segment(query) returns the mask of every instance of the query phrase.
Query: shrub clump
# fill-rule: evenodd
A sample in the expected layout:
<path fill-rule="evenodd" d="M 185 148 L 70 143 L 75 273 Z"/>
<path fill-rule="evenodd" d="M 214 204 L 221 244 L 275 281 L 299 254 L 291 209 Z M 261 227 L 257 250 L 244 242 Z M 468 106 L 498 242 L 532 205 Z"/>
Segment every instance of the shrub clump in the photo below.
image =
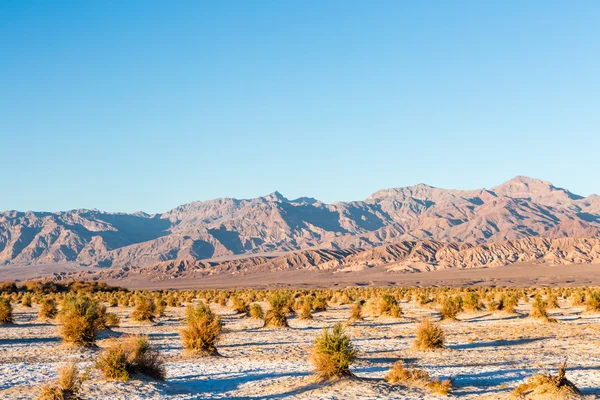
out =
<path fill-rule="evenodd" d="M 256 303 L 254 303 L 250 306 L 249 310 L 249 314 L 251 318 L 256 319 L 261 319 L 261 321 L 264 317 L 264 313 L 262 308 L 260 304 Z"/>
<path fill-rule="evenodd" d="M 445 336 L 443 329 L 439 325 L 434 323 L 428 318 L 424 318 L 416 328 L 416 336 L 414 346 L 416 349 L 423 350 L 439 349 L 444 348 Z"/>
<path fill-rule="evenodd" d="M 385 378 L 386 381 L 391 384 L 400 384 L 409 387 L 428 388 L 433 392 L 438 394 L 445 395 L 449 394 L 452 389 L 453 384 L 451 379 L 441 380 L 432 378 L 426 371 L 412 367 L 406 367 L 403 361 L 397 361 L 389 371 Z"/>
<path fill-rule="evenodd" d="M 468 292 L 465 297 L 463 303 L 463 308 L 466 310 L 476 312 L 474 311 L 479 311 L 483 308 L 482 307 L 479 294 L 475 292 Z"/>
<path fill-rule="evenodd" d="M 383 294 L 380 298 L 378 302 L 378 315 L 385 316 L 390 316 L 396 318 L 402 317 L 402 310 L 394 297 L 388 294 Z"/>
<path fill-rule="evenodd" d="M 75 363 L 72 363 L 61 367 L 58 372 L 58 378 L 56 382 L 47 384 L 41 387 L 40 394 L 37 398 L 39 400 L 50 400 L 77 399 L 77 394 L 81 388 L 82 383 L 87 379 L 87 374 L 80 374 Z"/>
<path fill-rule="evenodd" d="M 463 305 L 461 297 L 446 297 L 442 303 L 442 307 L 440 311 L 441 315 L 441 319 L 445 319 L 456 320 L 457 314 L 463 311 Z"/>
<path fill-rule="evenodd" d="M 21 301 L 22 306 L 29 308 L 33 307 L 32 306 L 32 296 L 29 294 L 25 294 L 27 295 L 24 295 Z"/>
<path fill-rule="evenodd" d="M 323 333 L 315 339 L 311 353 L 311 360 L 314 366 L 317 376 L 323 379 L 330 379 L 345 376 L 350 376 L 349 366 L 354 362 L 357 356 L 357 351 L 347 335 L 345 335 L 343 327 L 341 323 L 336 323 L 332 330 L 325 329 Z"/>
<path fill-rule="evenodd" d="M 284 328 L 288 326 L 286 312 L 288 309 L 288 298 L 280 293 L 278 292 L 274 292 L 269 299 L 270 306 L 269 310 L 265 313 L 265 326 L 270 327 Z"/>
<path fill-rule="evenodd" d="M 246 302 L 238 296 L 234 296 L 231 301 L 232 301 L 232 307 L 235 312 L 239 314 L 247 314 L 249 310 L 248 303 Z"/>
<path fill-rule="evenodd" d="M 222 327 L 222 322 L 219 316 L 213 313 L 210 307 L 201 302 L 197 307 L 188 306 L 187 313 L 187 326 L 181 330 L 181 337 L 185 349 L 196 354 L 216 354 L 216 345 L 219 339 Z"/>
<path fill-rule="evenodd" d="M 566 361 L 559 366 L 557 375 L 539 373 L 534 375 L 526 382 L 516 387 L 513 392 L 513 395 L 517 397 L 538 396 L 542 396 L 556 398 L 577 398 L 580 392 L 576 386 L 566 378 Z"/>
<path fill-rule="evenodd" d="M 166 371 L 163 360 L 158 351 L 152 348 L 147 337 L 141 336 L 130 336 L 119 340 L 113 339 L 107 348 L 101 353 L 99 358 L 95 365 L 107 379 L 115 380 L 128 381 L 134 373 L 140 373 L 158 380 L 165 380 L 166 376 Z"/>
<path fill-rule="evenodd" d="M 547 302 L 543 300 L 540 295 L 536 295 L 532 304 L 532 310 L 529 317 L 540 319 L 546 322 L 555 323 L 558 321 L 556 319 L 549 317 L 547 310 L 548 306 Z"/>
<path fill-rule="evenodd" d="M 156 316 L 156 304 L 152 298 L 140 296 L 136 300 L 134 309 L 131 315 L 132 320 L 140 322 L 153 322 Z"/>
<path fill-rule="evenodd" d="M 42 300 L 40 309 L 38 313 L 38 319 L 46 321 L 53 319 L 58 315 L 58 309 L 55 300 L 51 298 L 47 298 Z"/>
<path fill-rule="evenodd" d="M 59 315 L 59 319 L 62 324 L 60 332 L 64 342 L 85 346 L 92 345 L 95 343 L 97 331 L 100 330 L 104 323 L 103 316 L 99 302 L 85 295 L 83 296 L 72 296 L 68 297 L 64 300 L 62 312 Z"/>
<path fill-rule="evenodd" d="M 313 319 L 311 302 L 307 299 L 305 299 L 300 307 L 300 311 L 299 316 L 298 314 L 299 319 L 305 320 L 309 320 Z"/>
<path fill-rule="evenodd" d="M 585 298 L 586 311 L 595 312 L 596 312 L 600 311 L 600 291 L 590 291 L 586 297 Z M 581 302 L 581 298 L 577 299 L 577 297 L 575 297 L 574 302 L 575 303 Z"/>
<path fill-rule="evenodd" d="M 13 313 L 12 306 L 9 299 L 5 298 L 0 298 L 0 325 L 5 324 L 12 324 L 13 322 Z"/>
<path fill-rule="evenodd" d="M 351 312 L 350 321 L 361 321 L 364 319 L 362 313 L 362 306 L 361 302 L 356 302 L 352 305 L 351 310 Z"/>

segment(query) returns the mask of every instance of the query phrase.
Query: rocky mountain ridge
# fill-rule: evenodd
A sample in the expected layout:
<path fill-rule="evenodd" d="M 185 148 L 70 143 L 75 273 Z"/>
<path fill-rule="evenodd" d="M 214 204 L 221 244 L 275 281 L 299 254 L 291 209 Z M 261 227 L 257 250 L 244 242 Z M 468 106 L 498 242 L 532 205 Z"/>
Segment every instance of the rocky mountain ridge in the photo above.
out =
<path fill-rule="evenodd" d="M 574 264 L 600 263 L 600 238 L 583 239 L 573 238 L 557 238 L 551 239 L 535 237 L 477 245 L 469 243 L 448 243 L 436 241 L 406 241 L 388 245 L 379 246 L 371 249 L 319 250 L 307 250 L 290 253 L 280 256 L 258 256 L 225 261 L 187 260 L 177 260 L 162 262 L 152 266 L 136 268 L 112 268 L 76 274 L 57 274 L 53 277 L 58 280 L 81 279 L 134 279 L 142 277 L 152 280 L 165 280 L 177 278 L 195 278 L 214 275 L 244 275 L 267 272 L 295 270 L 308 270 L 341 273 L 367 270 L 375 268 L 393 272 L 411 273 L 445 269 L 460 269 L 490 267 L 499 267 L 521 262 L 532 262 L 538 264 L 557 264 L 561 265 Z"/>
<path fill-rule="evenodd" d="M 600 196 L 583 197 L 554 186 L 549 182 L 525 177 L 517 177 L 491 189 L 465 190 L 441 189 L 422 184 L 408 187 L 380 190 L 363 201 L 326 203 L 310 198 L 288 200 L 278 192 L 254 199 L 242 200 L 227 198 L 188 203 L 162 214 L 141 214 L 108 213 L 95 210 L 76 210 L 56 213 L 7 211 L 0 213 L 0 263 L 21 265 L 72 262 L 90 266 L 111 267 L 141 267 L 174 260 L 189 262 L 242 255 L 283 253 L 308 249 L 347 251 L 351 249 L 367 249 L 398 242 L 457 242 L 473 245 L 532 237 L 547 238 L 569 237 L 586 238 L 600 236 Z"/>

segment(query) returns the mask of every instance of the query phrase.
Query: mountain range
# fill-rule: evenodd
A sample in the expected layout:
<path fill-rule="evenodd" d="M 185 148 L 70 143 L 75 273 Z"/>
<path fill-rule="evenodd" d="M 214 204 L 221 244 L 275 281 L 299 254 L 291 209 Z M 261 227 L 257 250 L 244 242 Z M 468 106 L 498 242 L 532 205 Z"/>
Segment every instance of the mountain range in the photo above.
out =
<path fill-rule="evenodd" d="M 600 196 L 594 195 L 583 197 L 542 180 L 519 176 L 490 189 L 464 190 L 441 189 L 423 184 L 407 187 L 380 190 L 363 201 L 326 203 L 307 197 L 289 200 L 277 192 L 261 197 L 245 200 L 225 198 L 186 204 L 164 213 L 151 215 L 141 212 L 130 214 L 81 209 L 54 213 L 8 211 L 0 213 L 0 264 L 28 265 L 32 264 L 75 263 L 86 266 L 113 267 L 145 267 L 172 261 L 194 264 L 197 260 L 224 260 L 254 256 L 271 258 L 287 252 L 311 249 L 328 252 L 341 252 L 346 257 L 357 251 L 399 243 L 425 242 L 434 247 L 443 246 L 442 242 L 472 246 L 533 237 L 542 238 L 592 238 L 600 236 Z"/>

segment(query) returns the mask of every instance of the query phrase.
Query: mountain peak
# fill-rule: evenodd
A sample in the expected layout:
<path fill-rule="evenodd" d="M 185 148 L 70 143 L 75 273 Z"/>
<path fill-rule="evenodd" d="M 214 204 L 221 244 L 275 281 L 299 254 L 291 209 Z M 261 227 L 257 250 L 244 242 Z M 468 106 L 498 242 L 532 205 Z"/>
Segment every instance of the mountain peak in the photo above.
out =
<path fill-rule="evenodd" d="M 565 189 L 556 187 L 551 182 L 525 176 L 517 176 L 498 186 L 491 188 L 496 194 L 516 198 L 523 198 L 532 199 L 543 204 L 554 205 L 565 200 L 577 200 L 583 197 L 574 194 Z"/>
<path fill-rule="evenodd" d="M 262 198 L 268 201 L 281 202 L 289 202 L 289 200 L 278 191 L 277 190 L 265 196 Z"/>

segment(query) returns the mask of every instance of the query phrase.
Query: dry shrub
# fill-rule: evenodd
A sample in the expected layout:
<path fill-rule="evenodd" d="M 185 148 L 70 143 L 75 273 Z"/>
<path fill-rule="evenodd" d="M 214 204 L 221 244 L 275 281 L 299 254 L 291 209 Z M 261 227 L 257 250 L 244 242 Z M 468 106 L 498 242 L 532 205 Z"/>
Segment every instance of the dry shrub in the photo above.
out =
<path fill-rule="evenodd" d="M 110 312 L 106 312 L 104 316 L 105 324 L 105 326 L 110 327 L 118 327 L 120 324 L 120 318 L 116 313 Z"/>
<path fill-rule="evenodd" d="M 482 307 L 479 294 L 474 292 L 468 292 L 464 299 L 463 303 L 463 307 L 465 310 L 472 311 L 478 311 L 482 309 Z"/>
<path fill-rule="evenodd" d="M 559 304 L 557 295 L 555 294 L 551 294 L 547 296 L 546 302 L 549 308 L 559 308 Z"/>
<path fill-rule="evenodd" d="M 580 393 L 576 386 L 566 378 L 566 360 L 559 366 L 557 375 L 545 374 L 541 373 L 533 375 L 528 381 L 516 387 L 513 392 L 513 395 L 520 398 L 525 398 L 531 396 L 539 396 L 566 399 L 573 398 L 578 398 Z"/>
<path fill-rule="evenodd" d="M 214 314 L 206 304 L 200 303 L 197 307 L 188 306 L 187 313 L 187 326 L 181 330 L 181 336 L 185 349 L 196 354 L 216 354 L 216 345 L 219 339 L 222 327 L 222 323 L 220 317 Z"/>
<path fill-rule="evenodd" d="M 250 317 L 254 319 L 263 319 L 264 317 L 264 313 L 262 308 L 260 304 L 256 303 L 254 303 L 250 306 L 249 313 Z"/>
<path fill-rule="evenodd" d="M 316 312 L 326 311 L 328 307 L 327 300 L 322 297 L 318 296 L 313 300 L 312 301 L 312 309 Z"/>
<path fill-rule="evenodd" d="M 28 308 L 32 307 L 32 296 L 28 294 L 23 296 L 21 303 L 23 306 Z"/>
<path fill-rule="evenodd" d="M 586 310 L 592 312 L 596 312 L 600 311 L 600 291 L 590 291 L 586 297 L 585 295 L 585 298 Z M 575 300 L 574 303 L 575 305 Z"/>
<path fill-rule="evenodd" d="M 311 360 L 314 365 L 316 374 L 321 378 L 328 379 L 351 375 L 349 368 L 351 364 L 355 361 L 357 355 L 357 351 L 347 335 L 345 335 L 342 324 L 337 322 L 331 332 L 327 329 L 315 339 L 311 353 Z"/>
<path fill-rule="evenodd" d="M 418 297 L 418 301 L 419 305 L 425 305 L 430 303 L 431 301 L 429 294 L 430 293 L 425 292 L 421 292 Z"/>
<path fill-rule="evenodd" d="M 433 393 L 443 395 L 448 395 L 451 391 L 453 387 L 453 384 L 451 379 L 447 379 L 443 380 L 434 379 L 429 383 L 428 387 Z"/>
<path fill-rule="evenodd" d="M 397 361 L 386 375 L 385 380 L 391 384 L 400 384 L 409 387 L 427 388 L 435 393 L 445 395 L 449 394 L 453 386 L 451 379 L 442 380 L 436 379 L 432 379 L 426 371 L 411 367 L 406 368 L 403 361 Z"/>
<path fill-rule="evenodd" d="M 180 303 L 177 297 L 173 296 L 169 296 L 166 302 L 169 307 L 177 307 L 181 304 Z"/>
<path fill-rule="evenodd" d="M 164 299 L 160 298 L 155 302 L 156 306 L 155 314 L 159 317 L 164 317 L 165 315 L 167 304 L 167 303 Z"/>
<path fill-rule="evenodd" d="M 64 400 L 69 399 L 58 386 L 51 384 L 44 384 L 40 389 L 40 393 L 36 400 Z"/>
<path fill-rule="evenodd" d="M 231 299 L 232 303 L 232 308 L 236 313 L 241 314 L 247 314 L 249 310 L 248 303 L 246 302 L 238 296 L 235 296 Z"/>
<path fill-rule="evenodd" d="M 548 305 L 542 298 L 540 294 L 536 295 L 532 304 L 532 309 L 530 315 L 530 317 L 544 320 L 546 322 L 554 323 L 558 321 L 553 318 L 549 317 L 547 310 Z"/>
<path fill-rule="evenodd" d="M 12 306 L 9 299 L 5 298 L 0 298 L 0 325 L 3 324 L 12 324 L 13 322 L 13 315 Z"/>
<path fill-rule="evenodd" d="M 402 316 L 402 310 L 394 297 L 388 294 L 383 294 L 380 298 L 378 302 L 378 307 L 377 314 L 383 316 L 389 316 L 393 317 L 398 318 Z"/>
<path fill-rule="evenodd" d="M 457 316 L 459 312 L 463 311 L 462 300 L 460 297 L 446 297 L 442 302 L 442 307 L 440 311 L 441 315 L 441 319 L 447 319 L 456 320 L 456 316 Z"/>
<path fill-rule="evenodd" d="M 147 297 L 139 296 L 136 300 L 134 309 L 131 315 L 131 319 L 135 321 L 142 322 L 153 322 L 156 316 L 156 305 L 153 299 Z"/>
<path fill-rule="evenodd" d="M 516 308 L 518 304 L 518 297 L 513 295 L 503 295 L 502 301 L 503 303 L 503 311 L 507 313 L 513 314 L 516 313 Z"/>
<path fill-rule="evenodd" d="M 38 313 L 38 319 L 46 321 L 53 319 L 58 315 L 58 309 L 55 300 L 51 298 L 47 298 L 42 300 L 40 309 Z"/>
<path fill-rule="evenodd" d="M 416 328 L 416 335 L 414 345 L 415 349 L 424 350 L 437 349 L 444 348 L 445 338 L 444 331 L 439 325 L 434 323 L 428 318 L 424 318 Z"/>
<path fill-rule="evenodd" d="M 59 369 L 57 382 L 48 384 L 42 386 L 40 395 L 36 398 L 39 400 L 57 400 L 76 399 L 79 391 L 84 380 L 87 379 L 87 374 L 80 375 L 75 362 L 64 366 Z"/>
<path fill-rule="evenodd" d="M 288 309 L 288 297 L 278 292 L 274 292 L 269 299 L 270 309 L 266 312 L 265 317 L 265 326 L 270 327 L 274 327 L 283 328 L 288 326 L 287 320 L 286 313 Z"/>
<path fill-rule="evenodd" d="M 165 380 L 166 376 L 166 370 L 164 366 L 164 362 L 158 351 L 152 348 L 147 337 L 141 336 L 130 336 L 120 339 L 112 339 L 109 345 L 101 354 L 95 366 L 100 370 L 107 379 L 116 380 L 128 381 L 134 373 L 140 373 L 158 380 Z"/>
<path fill-rule="evenodd" d="M 59 316 L 61 323 L 62 321 L 61 334 L 64 342 L 85 346 L 95 344 L 97 331 L 103 326 L 104 322 L 101 308 L 98 301 L 94 300 L 87 296 L 71 296 L 66 298 L 63 304 L 63 308 Z"/>
<path fill-rule="evenodd" d="M 364 319 L 362 315 L 362 304 L 359 302 L 357 302 L 352 305 L 351 309 L 351 313 L 350 320 L 353 321 L 361 321 Z"/>
<path fill-rule="evenodd" d="M 301 307 L 300 308 L 299 319 L 305 320 L 309 320 L 313 319 L 312 311 L 312 307 L 309 301 L 304 301 Z"/>

